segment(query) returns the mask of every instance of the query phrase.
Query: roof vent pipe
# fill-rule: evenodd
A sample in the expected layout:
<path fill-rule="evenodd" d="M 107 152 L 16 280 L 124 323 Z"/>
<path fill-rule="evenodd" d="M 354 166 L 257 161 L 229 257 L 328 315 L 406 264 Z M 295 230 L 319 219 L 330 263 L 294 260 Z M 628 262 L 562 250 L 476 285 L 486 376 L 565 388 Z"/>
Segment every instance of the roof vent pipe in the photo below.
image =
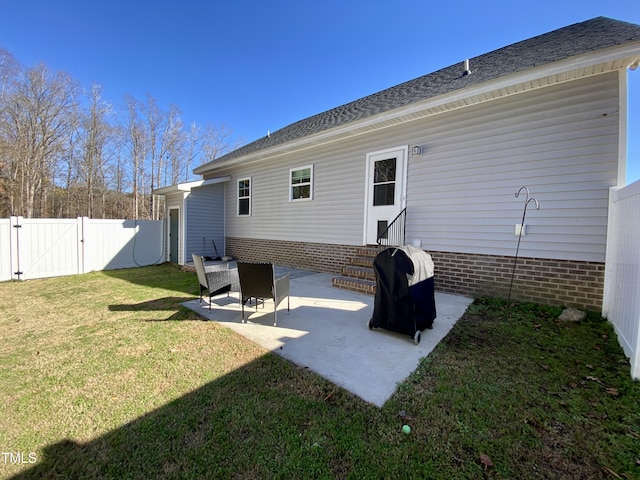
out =
<path fill-rule="evenodd" d="M 469 64 L 469 59 L 465 59 L 464 64 L 464 71 L 463 75 L 470 75 L 471 73 L 470 67 Z"/>

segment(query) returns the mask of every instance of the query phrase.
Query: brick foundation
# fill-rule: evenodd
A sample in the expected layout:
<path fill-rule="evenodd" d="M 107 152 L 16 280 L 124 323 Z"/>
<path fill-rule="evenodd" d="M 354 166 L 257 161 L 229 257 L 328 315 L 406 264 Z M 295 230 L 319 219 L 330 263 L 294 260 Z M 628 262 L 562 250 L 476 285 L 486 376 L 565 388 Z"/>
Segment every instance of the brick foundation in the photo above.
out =
<path fill-rule="evenodd" d="M 601 310 L 603 297 L 605 267 L 604 263 L 529 258 L 518 258 L 514 279 L 511 298 L 520 301 L 528 301 L 551 305 L 558 305 Z M 514 261 L 514 257 L 440 252 L 429 252 L 432 256 L 435 266 L 436 290 L 476 297 L 485 295 L 504 298 L 508 296 Z"/>
<path fill-rule="evenodd" d="M 599 311 L 602 306 L 605 267 L 603 263 L 525 258 L 518 259 L 511 296 L 513 300 L 530 301 L 545 304 L 580 307 Z M 474 297 L 485 296 L 508 297 L 514 257 L 427 251 L 432 255 L 435 266 L 435 287 L 439 291 Z M 357 256 L 358 247 L 354 246 L 272 240 L 237 238 L 226 238 L 226 254 L 245 261 L 270 261 L 280 265 L 340 275 L 343 266 L 348 265 L 351 257 Z"/>
<path fill-rule="evenodd" d="M 354 246 L 275 240 L 255 239 L 226 237 L 226 254 L 243 261 L 264 262 L 272 262 L 279 265 L 311 270 L 324 273 L 339 274 L 343 266 L 349 263 L 349 259 L 356 255 L 358 247 Z"/>

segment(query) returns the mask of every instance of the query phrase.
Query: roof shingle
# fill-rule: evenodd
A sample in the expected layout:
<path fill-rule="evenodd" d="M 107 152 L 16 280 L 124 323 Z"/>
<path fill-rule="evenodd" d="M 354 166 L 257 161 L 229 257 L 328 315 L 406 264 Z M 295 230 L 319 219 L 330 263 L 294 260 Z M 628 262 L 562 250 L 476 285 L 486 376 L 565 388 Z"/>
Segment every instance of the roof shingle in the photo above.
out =
<path fill-rule="evenodd" d="M 598 17 L 519 42 L 470 59 L 471 75 L 464 75 L 463 61 L 442 69 L 298 121 L 237 149 L 196 169 L 196 173 L 202 173 L 218 162 L 234 159 L 295 140 L 414 103 L 514 73 L 559 61 L 573 56 L 634 42 L 640 41 L 640 26 L 603 17 Z"/>

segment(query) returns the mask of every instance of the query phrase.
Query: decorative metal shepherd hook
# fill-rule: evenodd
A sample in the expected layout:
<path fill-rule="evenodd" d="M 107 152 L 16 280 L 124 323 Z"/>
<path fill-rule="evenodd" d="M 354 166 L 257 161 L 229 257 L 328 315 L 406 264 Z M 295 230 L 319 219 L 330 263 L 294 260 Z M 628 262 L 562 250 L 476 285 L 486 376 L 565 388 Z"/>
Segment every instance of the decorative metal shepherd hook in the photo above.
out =
<path fill-rule="evenodd" d="M 529 202 L 534 201 L 536 210 L 539 210 L 540 206 L 539 202 L 534 198 L 530 196 L 529 190 L 526 186 L 522 186 L 515 194 L 515 197 L 518 198 L 523 189 L 526 191 L 526 196 L 520 228 L 518 239 L 517 246 L 512 272 L 508 297 L 508 301 L 507 305 L 510 305 L 511 296 L 515 273 L 518 257 L 520 244 L 524 229 L 525 220 L 527 209 Z"/>

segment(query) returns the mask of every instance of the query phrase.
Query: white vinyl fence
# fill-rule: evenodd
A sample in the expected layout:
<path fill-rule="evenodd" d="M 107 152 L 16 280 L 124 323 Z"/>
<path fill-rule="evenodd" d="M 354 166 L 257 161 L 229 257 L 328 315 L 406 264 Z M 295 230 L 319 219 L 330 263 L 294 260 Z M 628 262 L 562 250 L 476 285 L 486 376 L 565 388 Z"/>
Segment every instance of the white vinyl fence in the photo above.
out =
<path fill-rule="evenodd" d="M 612 188 L 610 192 L 610 203 L 603 307 L 602 313 L 614 326 L 620 343 L 631 362 L 631 376 L 635 379 L 640 379 L 640 181 L 622 188 Z"/>
<path fill-rule="evenodd" d="M 164 221 L 132 220 L 98 220 L 81 217 L 74 219 L 27 219 L 20 217 L 11 217 L 7 219 L 0 219 L 0 281 L 29 279 L 86 273 L 91 271 L 133 267 L 160 263 L 164 261 Z"/>

